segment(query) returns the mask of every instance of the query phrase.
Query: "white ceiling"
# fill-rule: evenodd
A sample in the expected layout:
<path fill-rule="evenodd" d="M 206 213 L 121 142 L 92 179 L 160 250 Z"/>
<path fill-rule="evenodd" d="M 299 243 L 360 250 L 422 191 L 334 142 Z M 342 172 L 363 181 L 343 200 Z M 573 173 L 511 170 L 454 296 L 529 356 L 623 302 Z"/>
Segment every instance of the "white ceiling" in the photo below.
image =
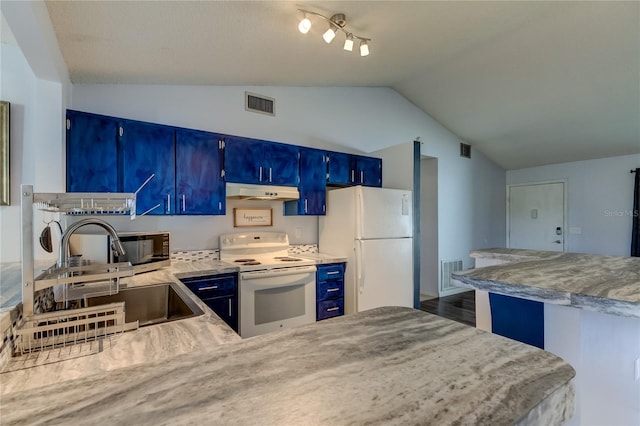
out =
<path fill-rule="evenodd" d="M 46 1 L 46 5 L 73 83 L 108 83 L 307 86 L 387 86 L 393 88 L 460 137 L 506 169 L 638 153 L 640 149 L 640 2 L 516 1 L 338 1 L 203 1 Z M 339 34 L 330 46 L 321 39 L 327 23 L 312 18 L 313 27 L 308 35 L 298 33 L 299 7 L 329 15 L 339 12 L 346 14 L 348 30 L 371 39 L 369 57 L 342 50 L 344 35 Z"/>

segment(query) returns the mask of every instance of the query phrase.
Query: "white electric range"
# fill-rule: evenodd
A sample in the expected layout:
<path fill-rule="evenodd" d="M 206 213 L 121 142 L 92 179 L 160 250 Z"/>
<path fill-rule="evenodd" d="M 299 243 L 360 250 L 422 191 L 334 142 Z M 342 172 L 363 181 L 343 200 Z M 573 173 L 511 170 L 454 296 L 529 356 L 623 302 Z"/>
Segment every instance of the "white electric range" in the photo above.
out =
<path fill-rule="evenodd" d="M 315 261 L 289 255 L 289 241 L 287 233 L 273 232 L 245 232 L 241 233 L 224 234 L 220 236 L 220 260 L 239 267 L 239 329 L 241 337 L 249 337 L 299 325 L 315 322 L 315 278 L 316 272 Z"/>

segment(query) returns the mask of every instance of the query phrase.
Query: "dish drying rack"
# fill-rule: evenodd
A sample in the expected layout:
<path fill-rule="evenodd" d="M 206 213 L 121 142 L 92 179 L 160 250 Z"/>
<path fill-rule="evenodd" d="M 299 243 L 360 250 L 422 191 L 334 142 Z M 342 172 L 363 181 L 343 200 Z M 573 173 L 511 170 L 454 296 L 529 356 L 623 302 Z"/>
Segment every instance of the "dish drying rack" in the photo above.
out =
<path fill-rule="evenodd" d="M 135 218 L 135 193 L 33 193 L 33 185 L 21 185 L 22 201 L 21 207 L 22 221 L 22 300 L 23 316 L 15 330 L 14 353 L 22 354 L 60 347 L 101 338 L 114 334 L 138 328 L 138 321 L 126 325 L 124 302 L 86 308 L 68 309 L 46 313 L 34 313 L 34 302 L 37 292 L 51 288 L 63 290 L 62 298 L 66 301 L 119 293 L 120 279 L 135 274 L 130 263 L 95 264 L 84 262 L 75 266 L 58 267 L 56 264 L 34 278 L 33 221 L 33 207 L 44 211 L 74 215 L 123 215 L 128 214 Z"/>

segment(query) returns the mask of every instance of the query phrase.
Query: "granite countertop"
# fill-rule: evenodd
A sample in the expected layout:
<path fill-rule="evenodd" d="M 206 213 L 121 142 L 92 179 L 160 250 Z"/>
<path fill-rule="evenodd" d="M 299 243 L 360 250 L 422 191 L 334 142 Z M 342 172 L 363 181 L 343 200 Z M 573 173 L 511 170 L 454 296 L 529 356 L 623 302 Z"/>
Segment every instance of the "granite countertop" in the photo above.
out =
<path fill-rule="evenodd" d="M 455 272 L 452 277 L 456 284 L 480 290 L 554 304 L 569 305 L 578 308 L 627 317 L 640 318 L 640 258 L 583 254 L 576 253 L 542 252 L 527 250 L 503 249 L 487 249 L 472 251 L 472 257 L 489 257 L 514 260 L 510 263 Z"/>
<path fill-rule="evenodd" d="M 50 350 L 43 354 L 11 358 L 8 365 L 0 366 L 1 377 L 4 384 L 0 388 L 0 395 L 11 392 L 17 388 L 28 389 L 94 374 L 101 371 L 110 371 L 120 368 L 168 358 L 196 350 L 211 350 L 222 344 L 241 340 L 240 336 L 234 331 L 197 297 L 191 297 L 205 313 L 199 316 L 141 328 L 137 330 L 109 337 L 99 344 L 95 343 L 85 344 L 72 348 Z M 178 280 L 184 278 L 237 272 L 240 268 L 212 258 L 192 261 L 172 261 L 171 266 L 122 279 L 122 286 L 133 287 L 172 282 L 181 287 L 187 295 L 192 293 Z M 14 294 L 8 300 L 21 301 L 21 263 L 2 264 L 2 287 Z M 0 321 L 3 331 L 10 326 L 11 319 L 10 310 L 16 307 L 10 306 L 0 312 Z M 36 274 L 53 265 L 52 261 L 46 261 L 35 264 Z M 341 258 L 321 254 L 317 255 L 331 261 L 340 261 Z"/>
<path fill-rule="evenodd" d="M 397 307 L 384 307 L 222 345 L 211 351 L 196 350 L 167 360 L 156 361 L 33 389 L 8 393 L 2 397 L 3 424 L 200 424 L 204 423 L 297 425 L 304 424 L 488 424 L 559 424 L 569 419 L 573 411 L 573 367 L 551 353 L 417 310 Z"/>
<path fill-rule="evenodd" d="M 495 248 L 488 249 L 475 249 L 470 252 L 470 257 L 475 258 L 481 258 L 496 259 L 512 261 L 532 259 L 536 259 L 538 260 L 556 257 L 564 253 L 561 252 L 549 251 L 545 251 L 525 249 Z"/>
<path fill-rule="evenodd" d="M 223 344 L 241 340 L 240 336 L 234 331 L 207 306 L 194 295 L 193 299 L 205 314 L 199 316 L 140 328 L 136 330 L 110 336 L 99 342 L 86 343 L 65 348 L 48 350 L 42 353 L 11 358 L 8 363 L 2 367 L 0 396 L 18 389 L 30 389 L 92 375 L 98 372 L 111 371 L 128 366 L 168 359 L 178 355 L 195 351 L 205 351 L 212 350 Z M 135 275 L 122 280 L 125 287 L 134 287 L 171 282 L 175 283 L 183 289 L 187 295 L 192 293 L 177 278 L 238 271 L 236 267 L 215 260 L 172 263 L 171 266 L 156 271 Z M 2 317 L 3 323 L 8 321 L 8 312 L 4 312 Z"/>

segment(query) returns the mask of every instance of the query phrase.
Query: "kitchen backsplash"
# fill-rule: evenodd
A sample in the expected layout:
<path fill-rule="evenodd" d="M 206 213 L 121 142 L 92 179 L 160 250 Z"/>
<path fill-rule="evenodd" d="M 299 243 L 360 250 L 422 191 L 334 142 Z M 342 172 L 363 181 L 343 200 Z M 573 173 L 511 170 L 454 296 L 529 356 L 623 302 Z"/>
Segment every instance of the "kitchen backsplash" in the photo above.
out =
<path fill-rule="evenodd" d="M 171 253 L 171 262 L 177 262 L 183 261 L 185 262 L 205 260 L 219 260 L 219 249 L 215 249 L 213 250 L 204 250 L 182 251 L 176 251 Z M 289 250 L 289 254 L 293 255 L 297 254 L 302 255 L 306 253 L 318 253 L 318 244 L 302 244 L 300 245 L 290 245 Z"/>

